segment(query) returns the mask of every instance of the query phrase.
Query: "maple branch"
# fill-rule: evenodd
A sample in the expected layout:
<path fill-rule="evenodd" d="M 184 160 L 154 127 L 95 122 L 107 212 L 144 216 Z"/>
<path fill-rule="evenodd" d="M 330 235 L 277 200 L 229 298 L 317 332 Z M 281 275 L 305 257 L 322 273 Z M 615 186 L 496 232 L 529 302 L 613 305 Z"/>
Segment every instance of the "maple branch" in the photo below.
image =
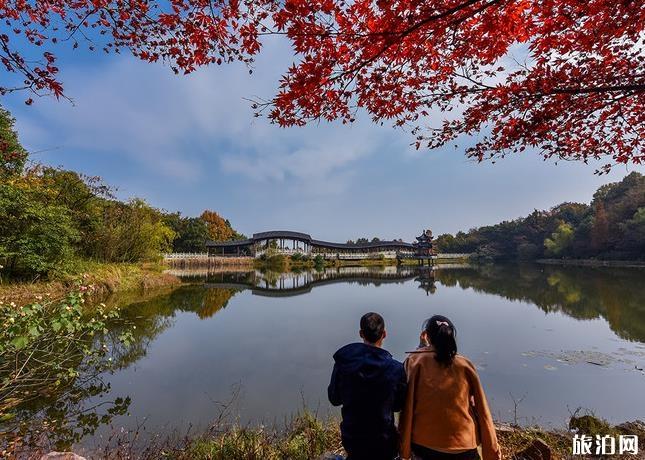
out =
<path fill-rule="evenodd" d="M 406 37 L 425 25 L 431 22 L 442 19 L 469 7 L 481 1 L 482 0 L 468 0 L 468 1 L 449 9 L 441 13 L 429 16 L 401 32 L 392 32 L 399 40 Z M 354 73 L 368 66 L 379 58 L 392 46 L 400 41 L 391 40 L 386 43 L 380 51 L 367 60 L 360 63 L 355 67 L 344 72 L 345 74 L 350 73 Z M 495 4 L 500 2 L 500 0 L 491 0 L 470 14 L 466 16 L 466 18 L 471 17 L 483 11 L 487 8 Z M 463 17 L 462 21 L 466 19 Z"/>
<path fill-rule="evenodd" d="M 645 91 L 645 84 L 630 84 L 626 85 L 621 85 L 601 86 L 582 88 L 556 88 L 545 94 L 585 94 L 594 93 L 615 92 L 619 91 L 624 92 L 630 91 L 628 92 L 640 93 Z"/>

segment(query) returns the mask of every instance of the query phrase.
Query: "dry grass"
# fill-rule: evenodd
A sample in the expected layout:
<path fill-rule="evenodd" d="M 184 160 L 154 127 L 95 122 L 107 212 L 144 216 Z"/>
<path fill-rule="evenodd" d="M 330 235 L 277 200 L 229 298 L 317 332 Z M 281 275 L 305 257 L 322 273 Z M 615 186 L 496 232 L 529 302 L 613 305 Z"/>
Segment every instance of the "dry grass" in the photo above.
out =
<path fill-rule="evenodd" d="M 8 283 L 0 284 L 0 301 L 7 302 L 14 302 L 18 305 L 23 305 L 44 297 L 53 298 L 58 298 L 62 297 L 79 284 L 94 286 L 93 297 L 98 300 L 116 292 L 129 291 L 142 291 L 181 284 L 177 277 L 162 272 L 162 267 L 156 264 L 117 264 L 85 263 L 80 269 L 78 274 L 65 276 L 55 280 L 30 283 Z"/>

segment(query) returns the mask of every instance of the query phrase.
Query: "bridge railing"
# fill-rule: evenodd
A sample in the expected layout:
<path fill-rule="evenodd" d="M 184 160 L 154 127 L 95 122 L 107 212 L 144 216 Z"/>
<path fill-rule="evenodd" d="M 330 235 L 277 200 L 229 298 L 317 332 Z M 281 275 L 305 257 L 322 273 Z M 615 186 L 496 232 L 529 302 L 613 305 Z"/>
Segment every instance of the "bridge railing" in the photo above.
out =
<path fill-rule="evenodd" d="M 168 254 L 163 254 L 163 258 L 166 260 L 193 259 L 206 259 L 209 257 L 209 253 L 166 253 Z"/>
<path fill-rule="evenodd" d="M 259 257 L 266 253 L 269 253 L 273 255 L 293 255 L 298 253 L 304 255 L 311 255 L 310 253 L 304 250 L 289 249 L 285 248 L 284 249 L 276 248 L 271 248 L 268 250 L 260 250 L 256 251 L 255 256 Z"/>

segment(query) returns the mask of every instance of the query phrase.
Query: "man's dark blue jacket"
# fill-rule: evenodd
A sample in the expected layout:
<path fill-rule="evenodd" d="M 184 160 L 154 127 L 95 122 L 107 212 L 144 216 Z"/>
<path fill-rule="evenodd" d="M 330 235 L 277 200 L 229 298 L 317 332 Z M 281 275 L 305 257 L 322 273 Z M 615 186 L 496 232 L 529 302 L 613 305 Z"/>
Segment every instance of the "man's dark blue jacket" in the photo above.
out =
<path fill-rule="evenodd" d="M 335 362 L 328 391 L 329 400 L 334 406 L 342 405 L 342 416 L 341 431 L 344 447 L 348 449 L 366 442 L 376 444 L 397 442 L 397 433 L 393 413 L 401 410 L 404 404 L 407 385 L 403 364 L 394 360 L 389 352 L 381 348 L 361 343 L 353 343 L 343 347 L 334 354 Z"/>

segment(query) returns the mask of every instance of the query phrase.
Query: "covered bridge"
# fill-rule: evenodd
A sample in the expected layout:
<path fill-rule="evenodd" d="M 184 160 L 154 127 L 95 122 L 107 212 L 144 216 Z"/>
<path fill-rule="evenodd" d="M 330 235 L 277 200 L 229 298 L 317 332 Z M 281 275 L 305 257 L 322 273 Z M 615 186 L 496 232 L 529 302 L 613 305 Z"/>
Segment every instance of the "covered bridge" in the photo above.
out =
<path fill-rule="evenodd" d="M 259 257 L 268 251 L 277 254 L 291 255 L 297 253 L 312 255 L 334 256 L 341 258 L 369 258 L 378 255 L 388 258 L 394 258 L 401 254 L 410 255 L 415 254 L 416 244 L 399 241 L 378 241 L 362 243 L 337 243 L 313 239 L 309 234 L 290 231 L 269 231 L 256 233 L 249 239 L 234 241 L 219 242 L 209 241 L 206 245 L 210 256 L 242 256 Z"/>

